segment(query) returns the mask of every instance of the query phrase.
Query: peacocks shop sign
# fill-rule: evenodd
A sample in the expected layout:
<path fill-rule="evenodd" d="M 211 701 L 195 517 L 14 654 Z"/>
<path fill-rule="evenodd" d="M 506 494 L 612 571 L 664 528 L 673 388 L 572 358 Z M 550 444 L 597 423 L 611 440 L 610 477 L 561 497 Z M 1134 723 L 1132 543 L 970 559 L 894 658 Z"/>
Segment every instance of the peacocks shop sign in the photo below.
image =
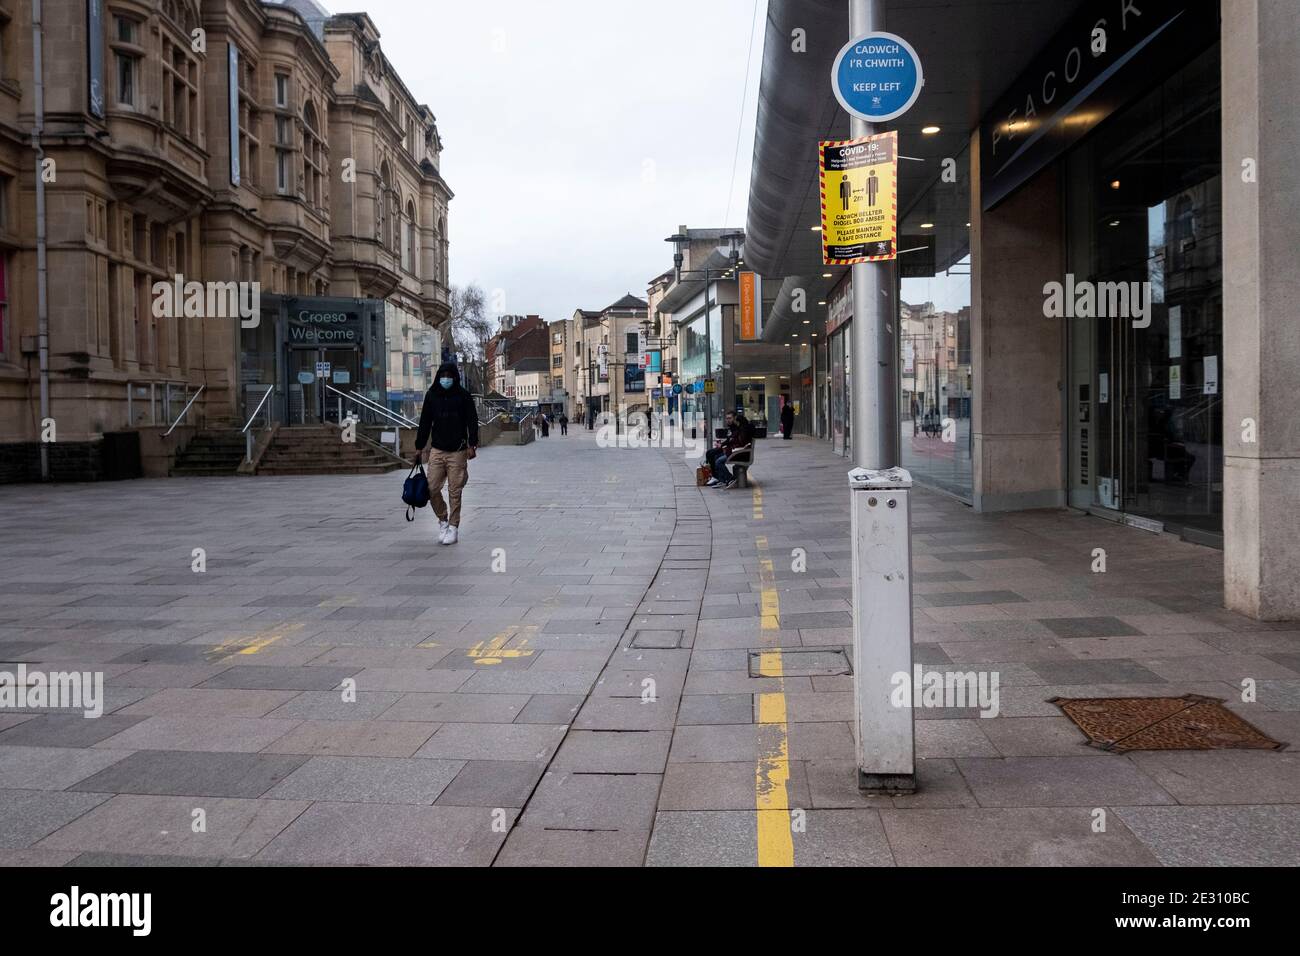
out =
<path fill-rule="evenodd" d="M 981 196 L 983 209 L 989 209 L 1078 142 L 1108 116 L 1213 43 L 1219 34 L 1219 0 L 1090 0 L 1040 52 L 1030 66 L 1000 98 L 981 123 Z"/>

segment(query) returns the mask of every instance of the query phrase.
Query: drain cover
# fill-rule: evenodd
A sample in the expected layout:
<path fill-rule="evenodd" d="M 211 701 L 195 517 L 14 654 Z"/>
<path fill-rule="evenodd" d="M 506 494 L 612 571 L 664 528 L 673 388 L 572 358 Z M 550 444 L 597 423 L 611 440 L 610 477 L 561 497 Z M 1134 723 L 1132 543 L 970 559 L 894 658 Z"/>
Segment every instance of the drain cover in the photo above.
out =
<path fill-rule="evenodd" d="M 1051 699 L 1087 735 L 1094 746 L 1113 752 L 1140 750 L 1280 749 L 1285 745 L 1269 738 L 1223 705 L 1222 700 L 1196 695 L 1180 697 L 1128 698 Z"/>
<path fill-rule="evenodd" d="M 637 629 L 630 643 L 630 647 L 645 649 L 674 649 L 680 647 L 685 633 L 681 630 L 671 630 Z"/>
<path fill-rule="evenodd" d="M 831 650 L 798 650 L 780 649 L 781 676 L 787 677 L 804 676 L 830 676 L 851 674 L 852 670 L 845 652 L 839 649 Z M 749 677 L 777 676 L 763 671 L 763 654 L 774 652 L 749 651 Z"/>

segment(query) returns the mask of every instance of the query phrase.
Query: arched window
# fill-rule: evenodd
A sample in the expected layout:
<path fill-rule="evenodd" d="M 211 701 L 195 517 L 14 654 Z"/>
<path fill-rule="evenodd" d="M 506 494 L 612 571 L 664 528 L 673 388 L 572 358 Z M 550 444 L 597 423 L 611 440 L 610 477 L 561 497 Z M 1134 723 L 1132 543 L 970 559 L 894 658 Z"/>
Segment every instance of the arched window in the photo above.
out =
<path fill-rule="evenodd" d="M 417 273 L 415 208 L 413 202 L 408 201 L 405 208 L 405 217 L 403 223 L 402 266 L 406 272 Z"/>
<path fill-rule="evenodd" d="M 376 223 L 375 238 L 383 245 L 387 244 L 388 234 L 387 228 L 388 194 L 390 189 L 391 175 L 387 162 L 383 162 L 380 167 L 375 195 L 375 209 Z"/>
<path fill-rule="evenodd" d="M 324 189 L 325 171 L 324 148 L 317 112 L 312 102 L 308 101 L 304 106 L 303 115 L 304 131 L 303 154 L 303 168 L 304 198 L 313 208 L 320 209 L 324 207 Z"/>

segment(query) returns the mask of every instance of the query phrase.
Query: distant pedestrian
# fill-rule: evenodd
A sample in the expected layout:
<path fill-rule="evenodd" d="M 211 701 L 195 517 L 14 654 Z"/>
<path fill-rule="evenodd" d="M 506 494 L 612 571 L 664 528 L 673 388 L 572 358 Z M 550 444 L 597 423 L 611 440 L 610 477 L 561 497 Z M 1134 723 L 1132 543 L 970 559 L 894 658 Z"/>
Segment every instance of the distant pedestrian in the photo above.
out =
<path fill-rule="evenodd" d="M 550 422 L 545 413 L 539 413 L 540 425 L 542 437 L 549 437 Z"/>
<path fill-rule="evenodd" d="M 562 436 L 567 435 L 567 432 L 569 420 L 566 413 L 562 412 L 560 416 L 559 421 Z"/>
<path fill-rule="evenodd" d="M 462 491 L 468 480 L 467 461 L 475 456 L 479 438 L 477 413 L 472 396 L 461 386 L 458 368 L 454 362 L 445 362 L 438 368 L 434 384 L 426 392 L 415 443 L 417 463 L 426 459 L 425 444 L 429 443 L 428 460 L 428 477 L 432 506 L 439 523 L 439 543 L 446 545 L 458 542 L 458 529 L 461 515 Z M 442 489 L 444 482 L 448 487 L 448 502 L 444 503 Z"/>
<path fill-rule="evenodd" d="M 792 403 L 788 400 L 786 400 L 780 414 L 780 422 L 784 440 L 791 440 L 794 422 L 794 413 Z"/>

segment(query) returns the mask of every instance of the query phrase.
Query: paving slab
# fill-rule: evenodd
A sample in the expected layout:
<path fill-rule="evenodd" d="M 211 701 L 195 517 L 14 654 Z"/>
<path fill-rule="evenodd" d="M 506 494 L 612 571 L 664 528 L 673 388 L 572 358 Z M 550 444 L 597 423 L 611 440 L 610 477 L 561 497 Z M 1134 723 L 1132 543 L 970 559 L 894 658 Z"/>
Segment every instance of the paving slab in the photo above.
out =
<path fill-rule="evenodd" d="M 97 774 L 105 768 L 128 757 L 129 751 L 0 745 L 0 789 L 17 789 L 58 791 L 68 789 L 84 779 Z"/>
<path fill-rule="evenodd" d="M 114 796 L 42 840 L 41 847 L 117 853 L 140 853 L 196 857 L 247 858 L 257 853 L 309 806 L 306 802 L 222 798 L 123 794 Z M 203 830 L 195 833 L 196 809 L 204 812 Z"/>
<path fill-rule="evenodd" d="M 313 757 L 302 762 L 266 794 L 269 798 L 280 799 L 340 802 L 431 805 L 464 767 L 465 761 L 405 758 L 331 756 Z"/>
<path fill-rule="evenodd" d="M 43 838 L 85 814 L 111 798 L 105 794 L 96 794 L 61 792 L 54 793 L 22 789 L 0 790 L 0 849 L 12 850 L 32 847 Z"/>
<path fill-rule="evenodd" d="M 262 796 L 276 784 L 287 777 L 306 761 L 306 757 L 242 753 L 163 751 L 134 752 L 107 768 L 72 785 L 71 790 L 112 793 L 253 798 Z"/>

